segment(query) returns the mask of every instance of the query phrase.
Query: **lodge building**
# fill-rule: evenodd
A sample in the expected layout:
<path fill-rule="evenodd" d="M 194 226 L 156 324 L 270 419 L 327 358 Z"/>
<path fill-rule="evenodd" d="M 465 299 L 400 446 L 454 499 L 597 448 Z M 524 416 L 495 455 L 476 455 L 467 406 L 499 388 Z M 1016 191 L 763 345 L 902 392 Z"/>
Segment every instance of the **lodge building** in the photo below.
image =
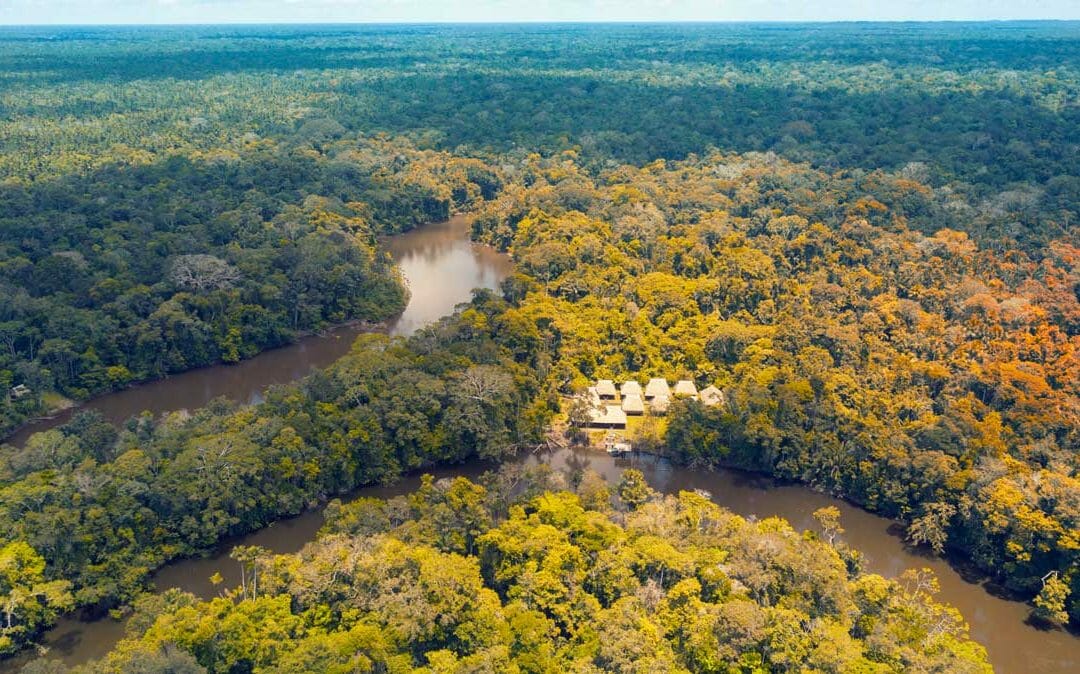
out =
<path fill-rule="evenodd" d="M 722 406 L 726 400 L 722 390 L 711 384 L 699 392 L 693 380 L 677 380 L 673 389 L 665 378 L 651 378 L 644 388 L 635 380 L 625 380 L 617 388 L 615 381 L 610 379 L 598 379 L 594 386 L 589 387 L 582 396 L 589 405 L 589 427 L 596 429 L 626 429 L 628 417 L 650 415 L 661 416 L 667 413 L 673 399 L 696 400 L 709 407 Z"/>

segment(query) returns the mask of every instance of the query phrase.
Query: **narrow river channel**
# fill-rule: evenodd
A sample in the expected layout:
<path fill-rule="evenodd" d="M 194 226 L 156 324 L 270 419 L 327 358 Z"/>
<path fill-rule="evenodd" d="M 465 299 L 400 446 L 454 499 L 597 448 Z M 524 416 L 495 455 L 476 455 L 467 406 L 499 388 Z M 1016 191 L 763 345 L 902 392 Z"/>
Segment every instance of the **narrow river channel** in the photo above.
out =
<path fill-rule="evenodd" d="M 786 517 L 797 529 L 813 528 L 812 511 L 831 504 L 841 509 L 846 541 L 865 555 L 867 569 L 893 578 L 907 568 L 931 568 L 942 584 L 938 599 L 957 607 L 970 623 L 973 637 L 986 646 L 996 671 L 1011 674 L 1071 673 L 1080 671 L 1080 639 L 1062 631 L 1042 631 L 1026 623 L 1027 605 L 1000 598 L 976 580 L 968 579 L 944 561 L 906 548 L 895 523 L 804 487 L 780 484 L 768 478 L 731 471 L 687 470 L 655 457 L 637 456 L 615 459 L 598 452 L 563 450 L 549 454 L 523 456 L 516 461 L 544 461 L 556 468 L 588 467 L 615 481 L 626 467 L 641 468 L 654 488 L 670 493 L 685 489 L 705 489 L 717 503 L 743 515 Z M 95 400 L 83 407 L 100 410 L 108 418 L 118 422 L 145 409 L 159 412 L 200 405 L 220 395 L 255 403 L 266 386 L 295 379 L 344 355 L 360 328 L 341 328 L 235 365 L 200 370 Z M 495 288 L 511 269 L 509 258 L 468 241 L 468 221 L 458 216 L 447 223 L 433 224 L 387 240 L 386 246 L 403 270 L 412 294 L 407 310 L 388 329 L 395 334 L 409 334 L 469 299 L 473 287 Z M 321 512 L 313 511 L 275 524 L 222 546 L 210 557 L 178 561 L 161 569 L 153 578 L 157 590 L 178 587 L 206 598 L 220 590 L 209 583 L 210 576 L 219 571 L 229 583 L 238 582 L 238 569 L 227 553 L 235 545 L 258 545 L 278 553 L 294 552 L 313 539 L 322 523 Z M 89 623 L 67 618 L 47 633 L 41 644 L 49 649 L 48 656 L 74 665 L 104 655 L 124 634 L 123 623 L 107 619 Z M 414 474 L 393 485 L 359 489 L 352 497 L 388 497 L 413 491 L 420 479 Z M 438 477 L 476 476 L 494 466 L 475 462 L 432 471 Z M 14 672 L 28 657 L 0 665 L 0 672 Z"/>

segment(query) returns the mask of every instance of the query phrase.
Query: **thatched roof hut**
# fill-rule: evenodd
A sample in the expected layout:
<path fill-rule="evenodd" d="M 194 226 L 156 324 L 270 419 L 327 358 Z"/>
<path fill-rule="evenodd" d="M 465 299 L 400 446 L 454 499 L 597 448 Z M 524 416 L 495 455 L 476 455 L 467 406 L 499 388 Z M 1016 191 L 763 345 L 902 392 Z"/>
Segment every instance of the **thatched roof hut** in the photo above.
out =
<path fill-rule="evenodd" d="M 613 381 L 608 379 L 602 379 L 597 381 L 596 387 L 595 387 L 600 397 L 606 399 L 614 399 L 617 394 L 617 390 Z"/>
<path fill-rule="evenodd" d="M 633 394 L 623 396 L 621 409 L 628 415 L 641 415 L 645 413 L 644 404 L 640 395 Z"/>
<path fill-rule="evenodd" d="M 632 381 L 625 381 L 620 388 L 620 393 L 623 397 L 631 395 L 635 395 L 641 397 L 643 392 L 639 382 L 631 380 Z"/>
<path fill-rule="evenodd" d="M 698 392 L 697 391 L 696 386 L 692 380 L 680 380 L 675 384 L 674 391 L 675 397 L 696 397 Z"/>
<path fill-rule="evenodd" d="M 660 378 L 653 378 L 647 383 L 645 390 L 645 398 L 650 400 L 659 396 L 665 396 L 670 398 L 671 393 L 667 380 Z"/>
<path fill-rule="evenodd" d="M 651 400 L 650 407 L 652 414 L 657 415 L 665 415 L 668 411 L 671 401 L 670 397 L 666 395 L 658 395 Z"/>
<path fill-rule="evenodd" d="M 719 406 L 723 404 L 725 400 L 724 394 L 721 390 L 714 386 L 711 385 L 699 392 L 699 399 L 705 406 Z"/>
<path fill-rule="evenodd" d="M 625 428 L 627 423 L 627 418 L 626 414 L 619 406 L 613 405 L 608 405 L 601 409 L 595 409 L 590 412 L 590 426 L 594 428 Z"/>

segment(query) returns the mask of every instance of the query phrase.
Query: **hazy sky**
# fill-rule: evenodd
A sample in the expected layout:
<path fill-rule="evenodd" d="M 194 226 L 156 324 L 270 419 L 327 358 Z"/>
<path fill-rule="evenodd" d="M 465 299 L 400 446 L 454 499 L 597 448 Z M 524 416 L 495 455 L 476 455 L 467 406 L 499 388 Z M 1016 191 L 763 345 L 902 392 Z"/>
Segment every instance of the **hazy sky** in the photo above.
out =
<path fill-rule="evenodd" d="M 19 24 L 286 22 L 544 21 L 582 21 L 869 20 L 952 20 L 975 19 L 1080 19 L 1080 0 L 467 0 L 0 0 L 0 24 Z"/>

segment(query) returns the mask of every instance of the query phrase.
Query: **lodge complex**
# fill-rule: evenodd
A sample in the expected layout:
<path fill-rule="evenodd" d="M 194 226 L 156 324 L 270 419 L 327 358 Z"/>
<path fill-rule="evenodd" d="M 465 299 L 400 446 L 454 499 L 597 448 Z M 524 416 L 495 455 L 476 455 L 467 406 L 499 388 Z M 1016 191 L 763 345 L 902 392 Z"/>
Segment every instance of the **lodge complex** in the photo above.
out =
<path fill-rule="evenodd" d="M 708 406 L 718 406 L 724 402 L 724 395 L 721 390 L 711 385 L 699 392 L 694 382 L 690 380 L 678 380 L 672 389 L 665 378 L 652 378 L 643 388 L 637 380 L 626 380 L 618 388 L 613 380 L 605 379 L 597 380 L 594 386 L 589 387 L 583 395 L 589 407 L 589 427 L 595 429 L 626 429 L 628 417 L 647 415 L 662 416 L 666 414 L 673 399 L 694 399 Z"/>

